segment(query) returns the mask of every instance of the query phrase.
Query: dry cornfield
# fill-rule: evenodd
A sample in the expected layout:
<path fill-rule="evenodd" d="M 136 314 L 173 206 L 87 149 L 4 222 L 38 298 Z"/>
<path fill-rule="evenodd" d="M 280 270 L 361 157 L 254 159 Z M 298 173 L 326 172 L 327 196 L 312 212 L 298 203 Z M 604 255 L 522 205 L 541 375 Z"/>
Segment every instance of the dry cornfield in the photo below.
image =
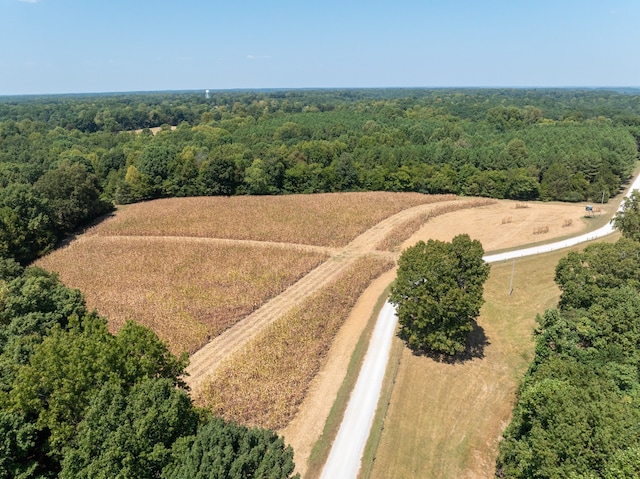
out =
<path fill-rule="evenodd" d="M 451 195 L 428 195 L 409 193 L 368 192 L 332 194 L 253 197 L 208 197 L 163 199 L 126 206 L 67 246 L 37 261 L 39 266 L 59 273 L 64 283 L 83 292 L 90 307 L 107 317 L 112 331 L 117 331 L 129 318 L 151 328 L 176 352 L 193 352 L 285 289 L 325 260 L 334 250 L 326 247 L 344 245 L 364 231 L 393 214 L 416 205 L 431 204 L 456 199 Z M 240 240 L 250 240 L 243 245 Z"/>
<path fill-rule="evenodd" d="M 107 316 L 111 330 L 117 331 L 127 319 L 132 319 L 154 330 L 162 340 L 167 342 L 173 352 L 194 351 L 289 286 L 327 258 L 325 254 L 294 248 L 284 248 L 271 245 L 251 246 L 145 237 L 135 238 L 88 236 L 39 260 L 37 264 L 48 270 L 58 272 L 62 281 L 68 286 L 80 289 L 85 296 L 89 307 L 97 309 L 100 315 Z"/>
<path fill-rule="evenodd" d="M 242 351 L 231 357 L 220 366 L 197 400 L 199 404 L 211 409 L 215 414 L 240 423 L 276 429 L 286 426 L 295 414 L 306 393 L 310 383 L 322 365 L 326 354 L 336 333 L 347 317 L 356 300 L 372 280 L 393 266 L 393 262 L 373 257 L 363 257 L 358 259 L 340 276 L 274 323 L 251 341 Z"/>
<path fill-rule="evenodd" d="M 414 206 L 456 200 L 454 195 L 427 195 L 416 193 L 366 192 L 352 193 L 274 196 L 199 197 L 162 199 L 123 207 L 114 215 L 89 233 L 105 235 L 160 236 L 185 236 L 280 242 L 333 247 L 344 246 L 357 236 L 391 215 Z"/>

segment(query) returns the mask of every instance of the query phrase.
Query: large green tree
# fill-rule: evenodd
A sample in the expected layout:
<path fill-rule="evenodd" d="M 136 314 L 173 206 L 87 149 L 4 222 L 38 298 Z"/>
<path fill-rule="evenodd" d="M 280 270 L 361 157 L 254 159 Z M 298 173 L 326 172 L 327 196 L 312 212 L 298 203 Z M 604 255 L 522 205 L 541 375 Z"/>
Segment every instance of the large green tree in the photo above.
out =
<path fill-rule="evenodd" d="M 400 258 L 397 278 L 391 291 L 390 301 L 396 305 L 401 329 L 400 334 L 407 342 L 409 346 L 417 350 L 425 350 L 452 355 L 465 351 L 468 335 L 473 329 L 473 323 L 483 302 L 483 286 L 489 274 L 489 266 L 482 258 L 484 253 L 481 243 L 465 234 L 456 236 L 450 243 L 430 239 L 427 243 L 420 242 L 404 251 Z"/>
<path fill-rule="evenodd" d="M 92 173 L 88 172 L 85 166 L 81 163 L 73 163 L 63 162 L 55 169 L 48 171 L 35 183 L 34 188 L 40 195 L 48 201 L 50 210 L 60 235 L 71 232 L 79 226 L 111 210 L 113 205 L 100 199 L 100 188 L 97 177 Z"/>
<path fill-rule="evenodd" d="M 179 437 L 191 435 L 196 431 L 198 416 L 187 393 L 175 387 L 169 379 L 143 379 L 128 391 L 117 381 L 108 381 L 94 397 L 77 429 L 77 434 L 65 449 L 60 478 L 78 479 L 82 478 L 107 479 L 120 477 L 125 478 L 150 479 L 159 477 L 162 470 L 171 459 L 171 447 Z"/>
<path fill-rule="evenodd" d="M 629 196 L 624 202 L 621 209 L 617 212 L 612 221 L 615 228 L 621 231 L 622 235 L 626 238 L 629 238 L 638 241 L 640 240 L 640 191 L 634 189 Z"/>
<path fill-rule="evenodd" d="M 267 429 L 249 428 L 226 422 L 218 418 L 212 418 L 198 430 L 197 435 L 177 440 L 174 446 L 174 461 L 164 469 L 162 477 L 168 479 L 239 479 L 247 478 L 264 479 L 291 479 L 299 478 L 298 474 L 292 476 L 294 468 L 292 448 L 285 446 L 283 439 Z"/>

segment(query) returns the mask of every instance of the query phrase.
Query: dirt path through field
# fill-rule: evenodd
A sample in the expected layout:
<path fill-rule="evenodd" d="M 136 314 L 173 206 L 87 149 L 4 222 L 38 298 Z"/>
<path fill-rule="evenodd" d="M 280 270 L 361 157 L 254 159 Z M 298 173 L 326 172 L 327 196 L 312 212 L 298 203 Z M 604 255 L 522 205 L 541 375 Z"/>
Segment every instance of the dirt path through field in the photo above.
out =
<path fill-rule="evenodd" d="M 363 255 L 372 254 L 395 258 L 398 255 L 388 252 L 376 251 L 376 245 L 381 241 L 397 226 L 418 215 L 424 214 L 444 204 L 456 203 L 460 200 L 449 202 L 421 205 L 404 210 L 384 220 L 357 237 L 345 247 L 340 249 L 322 248 L 321 251 L 331 254 L 329 259 L 279 295 L 214 339 L 190 357 L 190 364 L 186 371 L 189 375 L 186 379 L 194 395 L 197 395 L 200 389 L 222 360 L 245 345 L 258 333 L 313 293 L 335 278 L 357 258 Z M 289 245 L 293 247 L 307 248 L 301 245 Z M 198 238 L 198 242 L 211 240 Z M 260 244 L 274 244 L 266 241 Z"/>
<path fill-rule="evenodd" d="M 79 242 L 88 240 L 92 235 L 97 235 L 106 240 L 110 240 L 115 242 L 123 240 L 134 241 L 141 241 L 156 240 L 183 244 L 190 243 L 251 246 L 252 247 L 276 247 L 328 254 L 333 255 L 337 254 L 340 250 L 336 248 L 295 243 L 288 243 L 268 241 L 244 240 L 205 237 L 183 236 L 175 236 L 129 235 L 116 235 L 102 234 L 95 232 L 90 232 L 86 234 L 78 237 L 75 241 Z"/>

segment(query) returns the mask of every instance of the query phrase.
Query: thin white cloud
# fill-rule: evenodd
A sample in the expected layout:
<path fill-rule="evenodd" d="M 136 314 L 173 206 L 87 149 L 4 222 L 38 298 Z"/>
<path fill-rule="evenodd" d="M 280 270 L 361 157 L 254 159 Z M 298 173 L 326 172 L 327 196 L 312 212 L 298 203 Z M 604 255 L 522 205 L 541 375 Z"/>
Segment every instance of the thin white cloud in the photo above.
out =
<path fill-rule="evenodd" d="M 30 3 L 34 4 L 35 3 L 39 3 L 40 0 L 18 0 L 21 2 L 26 3 Z"/>
<path fill-rule="evenodd" d="M 246 58 L 249 60 L 254 60 L 269 59 L 272 57 L 269 55 L 256 55 L 248 54 Z"/>

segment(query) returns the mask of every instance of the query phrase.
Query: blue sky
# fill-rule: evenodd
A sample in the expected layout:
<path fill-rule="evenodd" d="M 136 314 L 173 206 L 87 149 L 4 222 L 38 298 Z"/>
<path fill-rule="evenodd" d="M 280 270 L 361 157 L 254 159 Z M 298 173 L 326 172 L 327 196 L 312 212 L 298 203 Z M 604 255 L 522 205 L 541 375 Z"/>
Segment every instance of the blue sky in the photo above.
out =
<path fill-rule="evenodd" d="M 149 0 L 0 0 L 0 95 L 21 94 L 255 88 L 406 87 L 483 87 L 640 86 L 640 0 L 422 0 L 367 1 L 357 0 L 292 1 L 288 0 L 255 1 Z"/>

